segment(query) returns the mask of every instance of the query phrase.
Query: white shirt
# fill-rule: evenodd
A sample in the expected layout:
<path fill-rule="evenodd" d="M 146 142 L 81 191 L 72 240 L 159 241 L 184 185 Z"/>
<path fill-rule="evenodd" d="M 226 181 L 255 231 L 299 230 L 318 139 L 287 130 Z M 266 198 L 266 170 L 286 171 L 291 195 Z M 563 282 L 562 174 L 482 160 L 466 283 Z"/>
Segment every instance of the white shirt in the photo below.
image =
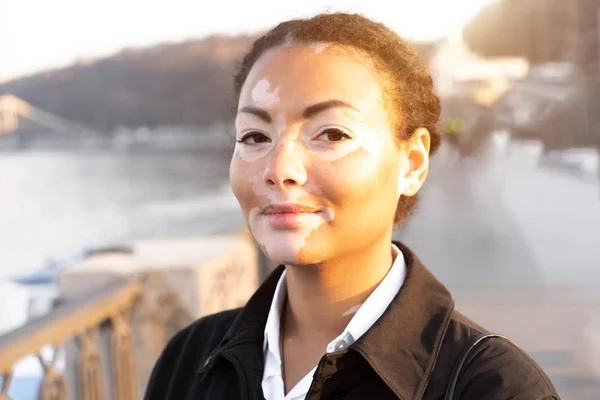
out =
<path fill-rule="evenodd" d="M 264 351 L 265 363 L 262 381 L 262 389 L 266 400 L 297 400 L 304 399 L 311 385 L 316 366 L 305 376 L 285 395 L 280 352 L 280 323 L 282 310 L 285 302 L 287 290 L 286 272 L 284 271 L 279 280 L 275 291 L 265 327 L 264 338 Z M 326 352 L 330 353 L 343 350 L 360 338 L 381 316 L 399 291 L 404 282 L 406 274 L 406 264 L 401 252 L 396 246 L 392 244 L 393 265 L 385 277 L 356 312 L 344 331 L 335 339 L 327 345 Z"/>

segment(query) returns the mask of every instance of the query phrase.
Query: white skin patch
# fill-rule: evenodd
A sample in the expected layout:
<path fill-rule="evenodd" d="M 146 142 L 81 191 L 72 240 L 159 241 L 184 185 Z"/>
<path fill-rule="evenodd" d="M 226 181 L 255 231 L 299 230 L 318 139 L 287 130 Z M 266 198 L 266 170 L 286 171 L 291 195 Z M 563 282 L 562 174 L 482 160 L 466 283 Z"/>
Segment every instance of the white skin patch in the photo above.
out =
<path fill-rule="evenodd" d="M 371 128 L 364 124 L 364 131 L 360 134 L 362 135 L 361 140 L 363 148 L 374 157 L 379 157 L 381 153 L 381 144 L 379 138 L 374 129 Z"/>
<path fill-rule="evenodd" d="M 245 133 L 246 130 L 252 130 L 250 125 L 248 125 L 247 120 L 242 120 L 243 122 L 239 123 L 237 127 L 238 130 L 244 132 L 237 137 L 233 156 L 241 158 L 244 162 L 251 163 L 255 161 L 264 156 L 264 155 L 257 152 L 252 152 L 247 150 L 243 144 L 239 142 Z"/>
<path fill-rule="evenodd" d="M 248 163 L 251 163 L 257 160 L 262 157 L 263 157 L 263 155 L 259 153 L 252 153 L 244 152 L 236 143 L 236 146 L 234 150 L 234 156 L 238 156 L 244 161 Z"/>
<path fill-rule="evenodd" d="M 293 37 L 291 33 L 292 32 L 288 32 L 286 36 L 285 40 L 282 45 L 284 47 L 289 47 L 292 45 L 293 41 Z"/>
<path fill-rule="evenodd" d="M 326 48 L 330 46 L 330 43 L 322 42 L 316 42 L 318 43 L 313 43 L 309 46 L 313 48 L 316 54 L 318 54 L 325 50 Z"/>
<path fill-rule="evenodd" d="M 360 124 L 354 131 L 355 137 L 342 143 L 333 150 L 319 153 L 320 157 L 327 161 L 334 161 L 344 157 L 362 148 L 366 150 L 376 160 L 381 153 L 381 145 L 380 140 L 376 132 L 365 124 Z"/>
<path fill-rule="evenodd" d="M 253 101 L 256 105 L 258 107 L 267 109 L 272 107 L 277 104 L 280 100 L 278 95 L 280 88 L 278 87 L 273 90 L 270 90 L 270 82 L 265 78 L 257 82 L 257 83 L 251 92 L 251 96 Z"/>
<path fill-rule="evenodd" d="M 288 129 L 284 113 L 282 112 L 281 112 L 276 115 L 274 122 L 274 126 L 278 136 L 279 137 L 283 136 L 283 135 L 286 131 Z"/>
<path fill-rule="evenodd" d="M 310 234 L 323 225 L 334 219 L 334 210 L 327 208 L 317 214 L 311 214 L 306 216 L 301 227 L 295 229 L 285 230 L 274 230 L 270 225 L 267 219 L 261 212 L 260 207 L 255 207 L 250 210 L 248 218 L 250 230 L 253 236 L 268 258 L 279 262 L 285 260 L 286 263 L 298 263 L 300 253 L 303 249 Z M 275 192 L 269 192 L 266 197 L 271 199 L 277 195 Z"/>

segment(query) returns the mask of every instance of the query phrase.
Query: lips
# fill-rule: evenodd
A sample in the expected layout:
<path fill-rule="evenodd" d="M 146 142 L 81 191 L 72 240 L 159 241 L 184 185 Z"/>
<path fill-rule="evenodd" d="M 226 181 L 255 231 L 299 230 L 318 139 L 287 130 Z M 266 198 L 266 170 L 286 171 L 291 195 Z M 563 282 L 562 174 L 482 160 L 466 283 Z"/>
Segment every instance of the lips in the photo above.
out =
<path fill-rule="evenodd" d="M 314 220 L 321 211 L 317 208 L 304 205 L 288 203 L 286 204 L 272 204 L 262 209 L 262 213 L 266 218 L 272 227 L 278 229 L 293 229 L 310 224 L 315 222 Z"/>
<path fill-rule="evenodd" d="M 299 204 L 293 204 L 290 203 L 286 204 L 272 204 L 267 206 L 263 208 L 262 213 L 267 215 L 286 214 L 297 214 L 314 213 L 319 211 L 319 209 L 312 207 Z"/>

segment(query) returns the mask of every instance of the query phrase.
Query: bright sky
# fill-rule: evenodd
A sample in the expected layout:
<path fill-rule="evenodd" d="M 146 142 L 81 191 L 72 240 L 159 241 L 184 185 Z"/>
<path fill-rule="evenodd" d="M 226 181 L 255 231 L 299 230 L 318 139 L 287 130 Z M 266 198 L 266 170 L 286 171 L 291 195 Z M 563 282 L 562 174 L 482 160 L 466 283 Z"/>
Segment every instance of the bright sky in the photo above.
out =
<path fill-rule="evenodd" d="M 359 13 L 384 23 L 406 38 L 420 40 L 434 39 L 450 33 L 492 0 L 325 0 L 161 0 L 106 0 L 98 1 L 74 0 L 3 0 L 0 14 L 0 81 L 44 69 L 72 64 L 77 57 L 89 58 L 111 54 L 125 47 L 139 47 L 167 41 L 179 41 L 191 38 L 199 38 L 212 33 L 234 33 L 251 32 L 267 28 L 285 19 L 310 15 L 325 11 L 347 11 Z"/>

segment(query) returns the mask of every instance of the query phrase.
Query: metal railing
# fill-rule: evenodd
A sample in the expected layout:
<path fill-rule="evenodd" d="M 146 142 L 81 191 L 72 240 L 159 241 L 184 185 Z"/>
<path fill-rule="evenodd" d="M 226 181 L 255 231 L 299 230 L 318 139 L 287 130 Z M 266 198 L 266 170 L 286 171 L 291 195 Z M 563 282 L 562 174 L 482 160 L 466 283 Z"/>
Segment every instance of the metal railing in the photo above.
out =
<path fill-rule="evenodd" d="M 115 282 L 82 298 L 70 299 L 45 315 L 31 320 L 19 328 L 0 336 L 0 396 L 0 400 L 18 400 L 9 398 L 9 389 L 14 377 L 14 368 L 19 361 L 32 355 L 38 358 L 43 370 L 38 397 L 42 400 L 61 400 L 69 398 L 88 400 L 112 399 L 121 400 L 138 399 L 149 374 L 148 366 L 135 364 L 152 364 L 171 333 L 191 321 L 191 317 L 181 305 L 178 297 L 173 291 L 161 286 L 162 278 L 154 273 L 139 279 Z M 66 367 L 62 370 L 56 367 L 56 357 L 61 351 L 65 355 Z M 52 360 L 47 360 L 42 353 L 49 347 L 54 350 Z M 141 373 L 139 367 L 146 367 Z"/>

